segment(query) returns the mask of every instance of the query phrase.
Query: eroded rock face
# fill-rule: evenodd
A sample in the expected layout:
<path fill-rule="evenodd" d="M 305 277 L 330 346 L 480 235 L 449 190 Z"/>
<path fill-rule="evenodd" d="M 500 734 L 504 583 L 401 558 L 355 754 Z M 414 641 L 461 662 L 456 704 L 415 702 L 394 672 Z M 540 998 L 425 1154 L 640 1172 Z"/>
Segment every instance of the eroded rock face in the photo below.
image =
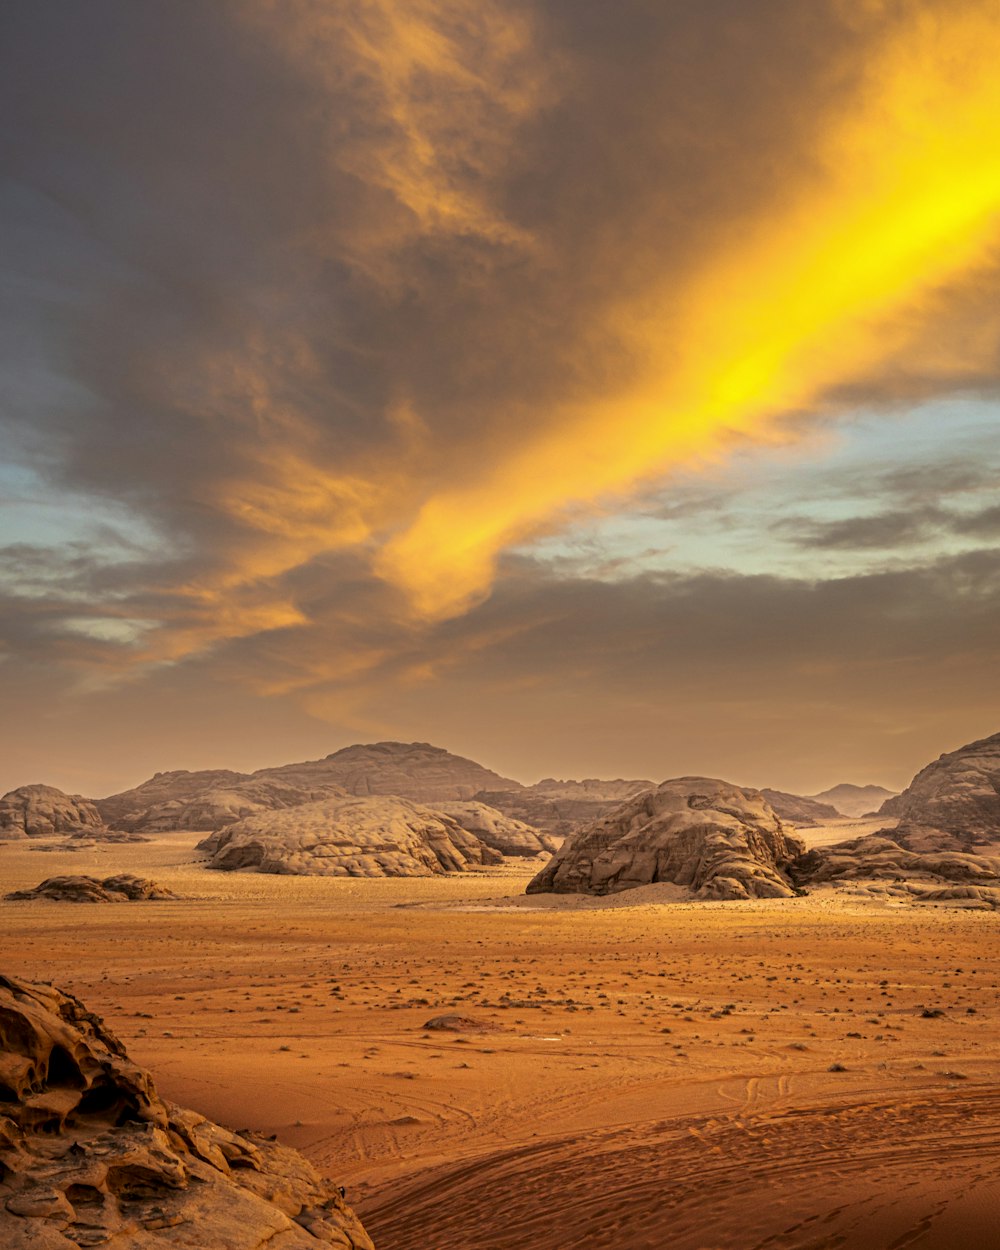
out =
<path fill-rule="evenodd" d="M 392 795 L 367 798 L 346 796 L 252 817 L 229 826 L 199 843 L 199 849 L 211 854 L 208 867 L 221 870 L 251 869 L 273 874 L 375 877 L 384 876 L 428 876 L 503 862 L 501 854 L 461 827 L 450 815 Z"/>
<path fill-rule="evenodd" d="M 435 805 L 435 810 L 443 812 L 454 819 L 463 829 L 506 857 L 532 857 L 545 853 L 553 853 L 559 844 L 550 836 L 483 803 L 475 801 L 445 802 Z"/>
<path fill-rule="evenodd" d="M 801 842 L 785 833 L 780 820 L 760 793 L 714 779 L 692 778 L 673 779 L 621 805 L 614 812 L 568 839 L 559 852 L 526 888 L 529 893 L 564 892 L 606 894 L 656 882 L 669 882 L 688 888 L 693 898 L 714 899 L 791 896 L 795 890 L 785 871 L 790 862 L 805 851 Z"/>
<path fill-rule="evenodd" d="M 475 796 L 478 800 L 555 838 L 562 839 L 606 815 L 628 799 L 655 788 L 656 782 L 641 780 L 559 780 L 548 778 L 533 785 L 505 791 L 484 791 Z"/>
<path fill-rule="evenodd" d="M 32 889 L 11 892 L 4 897 L 8 900 L 19 901 L 42 899 L 64 902 L 113 902 L 175 900 L 179 897 L 173 891 L 150 880 L 129 874 L 120 874 L 102 879 L 84 875 L 67 875 L 48 878 Z"/>
<path fill-rule="evenodd" d="M 40 837 L 81 832 L 97 834 L 104 828 L 104 820 L 93 802 L 78 795 L 69 795 L 56 788 L 44 785 L 26 785 L 9 792 L 0 799 L 0 840 L 14 840 L 26 837 Z"/>
<path fill-rule="evenodd" d="M 927 901 L 970 900 L 991 907 L 1000 907 L 1000 857 L 945 851 L 922 853 L 909 850 L 890 837 L 874 834 L 811 850 L 794 861 L 788 868 L 789 876 L 800 886 L 834 885 L 839 886 L 862 886 L 865 893 L 880 893 Z"/>
<path fill-rule="evenodd" d="M 879 810 L 879 815 L 898 817 L 899 823 L 892 837 L 901 845 L 916 852 L 947 850 L 974 852 L 1000 848 L 1000 733 L 943 755 L 920 771 L 901 794 L 885 802 Z"/>
<path fill-rule="evenodd" d="M 782 821 L 787 821 L 803 827 L 811 827 L 840 818 L 841 814 L 834 806 L 807 797 L 779 791 L 764 787 L 760 792 Z"/>
<path fill-rule="evenodd" d="M 307 1250 L 319 1243 L 347 1250 L 374 1250 L 356 1215 L 297 1152 L 249 1133 L 234 1134 L 191 1111 L 160 1100 L 149 1074 L 131 1062 L 119 1040 L 75 997 L 49 986 L 0 975 L 0 1244 L 7 1250 L 75 1250 L 82 1246 L 107 1246 L 111 1250 L 191 1250 L 192 1246 L 223 1250 Z"/>

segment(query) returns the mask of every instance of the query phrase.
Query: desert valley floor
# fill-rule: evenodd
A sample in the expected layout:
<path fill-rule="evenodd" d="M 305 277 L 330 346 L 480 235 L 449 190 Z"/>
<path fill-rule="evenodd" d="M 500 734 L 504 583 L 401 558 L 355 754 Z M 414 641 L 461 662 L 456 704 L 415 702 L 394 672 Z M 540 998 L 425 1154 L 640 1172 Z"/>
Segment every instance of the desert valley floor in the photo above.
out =
<path fill-rule="evenodd" d="M 584 896 L 522 896 L 533 867 L 427 879 L 328 879 L 206 872 L 194 850 L 199 834 L 168 834 L 141 845 L 98 845 L 73 853 L 12 844 L 0 851 L 4 889 L 28 886 L 49 874 L 136 872 L 176 889 L 184 900 L 114 906 L 0 903 L 4 971 L 65 986 L 106 1019 L 166 1095 L 232 1127 L 274 1132 L 345 1186 L 379 1250 L 662 1250 L 834 1250 L 937 1250 L 1000 1246 L 1000 1039 L 995 912 L 875 901 L 819 890 L 802 899 L 665 904 L 667 887 L 652 886 L 603 900 Z M 422 1027 L 444 1013 L 462 1014 L 487 1027 L 447 1032 Z M 865 831 L 857 821 L 805 834 L 812 845 Z"/>

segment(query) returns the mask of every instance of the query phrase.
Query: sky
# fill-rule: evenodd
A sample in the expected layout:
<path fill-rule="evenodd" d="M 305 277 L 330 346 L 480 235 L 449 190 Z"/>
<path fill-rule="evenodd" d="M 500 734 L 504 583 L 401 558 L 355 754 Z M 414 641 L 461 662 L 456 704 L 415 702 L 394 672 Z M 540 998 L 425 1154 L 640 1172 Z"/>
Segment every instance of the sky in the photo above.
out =
<path fill-rule="evenodd" d="M 502 0 L 89 0 L 0 5 L 0 789 L 39 781 L 97 797 L 169 768 L 255 767 L 324 755 L 354 741 L 428 740 L 517 778 L 709 775 L 809 794 L 843 781 L 900 788 L 932 757 L 1000 729 L 1000 21 L 993 0 Z"/>

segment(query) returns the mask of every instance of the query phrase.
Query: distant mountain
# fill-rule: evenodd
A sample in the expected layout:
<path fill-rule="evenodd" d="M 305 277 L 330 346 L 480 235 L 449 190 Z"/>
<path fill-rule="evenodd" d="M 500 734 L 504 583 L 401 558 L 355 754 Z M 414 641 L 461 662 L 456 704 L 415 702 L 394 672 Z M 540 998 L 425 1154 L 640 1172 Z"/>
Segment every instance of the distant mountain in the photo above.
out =
<path fill-rule="evenodd" d="M 546 778 L 536 784 L 507 791 L 484 790 L 477 795 L 477 799 L 515 819 L 522 821 L 553 836 L 563 837 L 608 813 L 616 807 L 639 794 L 655 789 L 656 782 L 641 779 L 617 780 L 586 779 L 581 781 Z"/>
<path fill-rule="evenodd" d="M 859 786 L 847 783 L 842 783 L 822 792 L 808 797 L 824 803 L 830 804 L 842 815 L 855 818 L 877 811 L 883 802 L 894 797 L 894 792 L 876 785 Z"/>
<path fill-rule="evenodd" d="M 842 815 L 835 807 L 812 798 L 762 787 L 760 792 L 783 821 L 788 821 L 802 827 L 809 827 L 839 819 Z"/>
<path fill-rule="evenodd" d="M 904 792 L 884 802 L 878 814 L 899 818 L 899 824 L 891 836 L 901 845 L 913 851 L 952 850 L 964 852 L 988 851 L 994 854 L 1000 847 L 1000 734 L 996 734 L 943 755 L 919 771 Z"/>

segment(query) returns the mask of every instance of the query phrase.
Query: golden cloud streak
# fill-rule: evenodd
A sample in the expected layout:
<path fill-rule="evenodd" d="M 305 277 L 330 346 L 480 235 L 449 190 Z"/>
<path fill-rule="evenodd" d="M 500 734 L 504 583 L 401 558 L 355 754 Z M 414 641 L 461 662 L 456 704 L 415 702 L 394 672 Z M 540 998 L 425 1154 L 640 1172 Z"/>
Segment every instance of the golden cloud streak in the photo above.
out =
<path fill-rule="evenodd" d="M 864 378 L 900 345 L 896 317 L 911 316 L 943 283 L 987 263 L 998 241 L 1000 195 L 1000 27 L 985 5 L 940 16 L 917 10 L 870 56 L 860 91 L 818 138 L 815 164 L 764 221 L 749 224 L 739 245 L 713 256 L 679 298 L 663 293 L 661 311 L 651 315 L 620 308 L 608 334 L 630 338 L 652 361 L 642 382 L 615 400 L 572 408 L 472 482 L 428 497 L 414 522 L 385 546 L 375 564 L 381 576 L 407 591 L 419 616 L 432 619 L 458 614 L 489 591 L 498 552 L 557 519 L 567 508 L 620 494 L 675 465 L 717 454 L 729 434 L 774 437 L 774 417 L 819 402 L 830 387 Z"/>

